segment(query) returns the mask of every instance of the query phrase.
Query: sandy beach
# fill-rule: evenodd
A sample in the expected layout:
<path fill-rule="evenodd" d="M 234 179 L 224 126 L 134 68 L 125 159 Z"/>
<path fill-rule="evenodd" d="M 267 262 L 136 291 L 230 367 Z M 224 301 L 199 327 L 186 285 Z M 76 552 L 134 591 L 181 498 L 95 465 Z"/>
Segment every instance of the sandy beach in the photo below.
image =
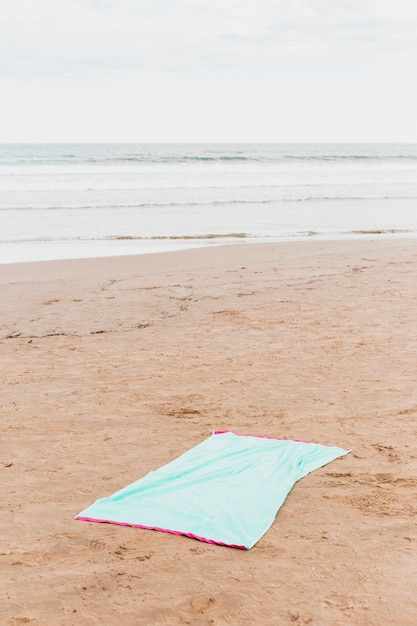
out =
<path fill-rule="evenodd" d="M 417 620 L 416 578 L 417 448 L 417 248 L 415 240 L 374 238 L 365 240 L 236 245 L 130 257 L 0 265 L 1 439 L 0 467 L 3 505 L 0 510 L 0 611 L 2 624 L 64 625 L 266 625 L 414 625 Z M 98 498 L 108 495 L 175 458 L 211 435 L 214 430 L 306 440 L 353 449 L 351 453 L 308 475 L 294 486 L 268 533 L 248 552 L 163 533 L 73 520 L 74 516 Z"/>

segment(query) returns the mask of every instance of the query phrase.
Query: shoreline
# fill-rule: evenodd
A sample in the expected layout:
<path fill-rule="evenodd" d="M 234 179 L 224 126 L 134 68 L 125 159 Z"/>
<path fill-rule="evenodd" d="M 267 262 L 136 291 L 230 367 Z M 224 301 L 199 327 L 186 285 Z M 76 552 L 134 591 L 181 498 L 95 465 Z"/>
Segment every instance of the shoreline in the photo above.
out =
<path fill-rule="evenodd" d="M 369 241 L 377 238 L 383 241 L 417 239 L 417 231 L 410 229 L 376 229 L 331 233 L 321 233 L 312 231 L 285 236 L 268 238 L 244 233 L 222 234 L 211 234 L 192 236 L 161 236 L 139 237 L 130 236 L 112 237 L 107 238 L 109 243 L 123 241 L 128 244 L 134 244 L 137 239 L 155 246 L 155 241 L 159 241 L 160 247 L 131 251 L 122 252 L 122 248 L 117 252 L 108 252 L 112 248 L 106 247 L 107 253 L 103 252 L 104 248 L 99 248 L 92 254 L 86 255 L 80 252 L 75 255 L 65 256 L 53 255 L 49 258 L 28 258 L 18 261 L 14 260 L 0 261 L 0 265 L 16 265 L 22 263 L 37 263 L 53 261 L 61 261 L 84 260 L 99 258 L 117 258 L 123 256 L 138 256 L 154 254 L 161 254 L 206 248 L 215 248 L 233 245 L 257 245 L 303 243 L 311 241 L 325 242 L 352 241 Z M 3 247 L 16 244 L 2 243 Z M 62 245 L 54 244 L 56 248 L 62 249 Z M 93 239 L 91 243 L 98 243 Z M 188 244 L 184 245 L 185 240 Z"/>
<path fill-rule="evenodd" d="M 378 238 L 226 245 L 152 254 L 0 265 L 0 338 L 2 423 L 4 431 L 0 451 L 5 505 L 0 512 L 4 540 L 0 559 L 5 581 L 0 593 L 5 624 L 63 625 L 123 622 L 126 626 L 175 624 L 314 624 L 318 626 L 346 622 L 362 626 L 392 625 L 401 616 L 403 626 L 414 625 L 417 606 L 412 582 L 417 574 L 414 555 L 417 452 L 415 443 L 417 347 L 415 332 L 417 253 L 414 239 Z M 352 449 L 352 453 L 306 476 L 294 486 L 267 534 L 247 553 L 158 532 L 74 521 L 73 517 L 98 498 L 110 494 L 175 458 L 209 436 L 214 430 L 297 439 Z"/>
<path fill-rule="evenodd" d="M 401 234 L 394 234 L 386 232 L 380 233 L 376 231 L 348 237 L 331 238 L 322 238 L 313 236 L 297 239 L 283 239 L 268 241 L 246 240 L 240 240 L 232 242 L 211 244 L 168 250 L 159 250 L 122 254 L 59 258 L 24 261 L 20 261 L 0 263 L 0 274 L 7 274 L 9 269 L 17 269 L 21 267 L 34 265 L 46 269 L 49 265 L 60 264 L 63 269 L 66 264 L 93 264 L 111 262 L 124 264 L 126 260 L 138 260 L 142 258 L 158 258 L 165 255 L 170 256 L 198 253 L 202 251 L 217 251 L 225 249 L 237 249 L 241 247 L 269 248 L 274 247 L 296 247 L 323 246 L 331 248 L 335 246 L 377 245 L 378 246 L 408 244 L 415 242 L 417 238 L 411 235 L 411 231 L 407 231 Z"/>

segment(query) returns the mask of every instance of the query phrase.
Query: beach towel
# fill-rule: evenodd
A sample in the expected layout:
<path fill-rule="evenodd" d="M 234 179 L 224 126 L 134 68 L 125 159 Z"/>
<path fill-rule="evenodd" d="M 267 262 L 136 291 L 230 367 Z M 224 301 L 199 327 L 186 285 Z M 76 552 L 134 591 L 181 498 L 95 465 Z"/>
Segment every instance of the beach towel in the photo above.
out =
<path fill-rule="evenodd" d="M 194 538 L 202 541 L 249 550 L 271 526 L 277 513 L 295 482 L 312 471 L 349 452 L 345 449 L 300 441 L 241 435 L 226 431 L 215 431 L 212 436 L 172 461 L 108 497 L 101 498 L 78 515 L 75 519 L 92 522 L 104 522 L 162 531 Z"/>

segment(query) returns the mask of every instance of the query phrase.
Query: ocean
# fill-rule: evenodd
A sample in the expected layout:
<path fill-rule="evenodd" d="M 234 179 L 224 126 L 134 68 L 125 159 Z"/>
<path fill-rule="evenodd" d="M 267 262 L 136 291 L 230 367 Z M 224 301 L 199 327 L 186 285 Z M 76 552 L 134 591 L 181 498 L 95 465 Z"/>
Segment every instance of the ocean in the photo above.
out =
<path fill-rule="evenodd" d="M 0 263 L 6 263 L 147 253 L 229 243 L 242 243 L 319 239 L 378 237 L 417 237 L 417 144 L 0 144 Z"/>

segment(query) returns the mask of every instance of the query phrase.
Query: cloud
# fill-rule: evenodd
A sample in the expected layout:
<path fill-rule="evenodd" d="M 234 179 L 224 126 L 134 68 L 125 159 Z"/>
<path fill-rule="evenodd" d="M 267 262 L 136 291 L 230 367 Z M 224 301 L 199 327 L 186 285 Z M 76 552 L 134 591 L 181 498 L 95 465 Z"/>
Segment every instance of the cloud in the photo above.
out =
<path fill-rule="evenodd" d="M 383 0 L 346 0 L 336 3 L 332 0 L 116 0 L 2 0 L 0 11 L 0 73 L 22 77 L 119 70 L 182 71 L 198 68 L 239 67 L 268 67 L 353 65 L 359 61 L 370 63 L 407 63 L 417 52 L 417 4 L 407 0 L 398 0 L 394 3 Z"/>
<path fill-rule="evenodd" d="M 417 55 L 417 3 L 403 0 L 264 0 L 0 0 L 0 119 L 8 121 L 1 129 L 0 141 L 374 141 L 417 140 L 411 135 L 417 103 L 417 84 L 414 78 Z"/>

